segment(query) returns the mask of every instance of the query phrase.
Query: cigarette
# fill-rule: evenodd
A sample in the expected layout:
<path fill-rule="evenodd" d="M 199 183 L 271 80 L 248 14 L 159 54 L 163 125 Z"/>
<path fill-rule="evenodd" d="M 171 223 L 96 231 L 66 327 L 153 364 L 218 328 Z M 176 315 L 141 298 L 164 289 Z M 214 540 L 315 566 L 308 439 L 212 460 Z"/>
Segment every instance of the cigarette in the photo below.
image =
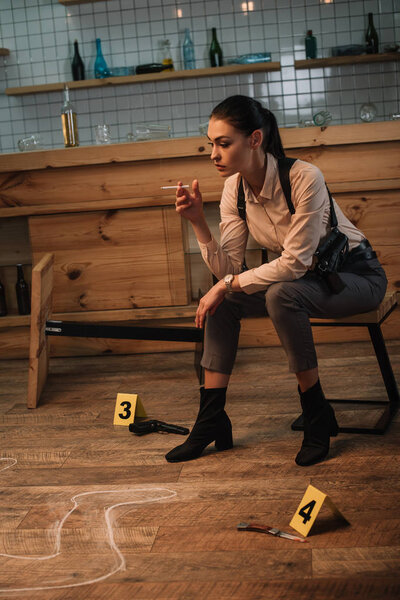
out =
<path fill-rule="evenodd" d="M 166 186 L 162 186 L 161 189 L 177 189 L 179 187 L 185 188 L 189 188 L 189 185 L 185 184 L 186 185 L 176 186 L 178 185 Z"/>

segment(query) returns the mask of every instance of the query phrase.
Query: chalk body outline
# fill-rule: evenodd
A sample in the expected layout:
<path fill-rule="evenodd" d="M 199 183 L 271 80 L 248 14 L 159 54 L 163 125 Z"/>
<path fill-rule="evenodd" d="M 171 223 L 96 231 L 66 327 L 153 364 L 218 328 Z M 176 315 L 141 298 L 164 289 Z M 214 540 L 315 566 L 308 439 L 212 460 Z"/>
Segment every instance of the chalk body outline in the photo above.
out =
<path fill-rule="evenodd" d="M 13 555 L 13 554 L 0 553 L 0 557 L 10 558 L 20 560 L 25 560 L 40 561 L 49 560 L 61 554 L 61 532 L 65 522 L 72 513 L 78 508 L 79 504 L 76 499 L 81 497 L 102 494 L 116 494 L 146 492 L 167 492 L 167 494 L 159 497 L 141 500 L 133 500 L 114 504 L 105 509 L 104 515 L 107 531 L 108 542 L 111 552 L 114 552 L 117 560 L 117 565 L 107 573 L 99 577 L 85 581 L 61 585 L 40 586 L 21 588 L 0 588 L 0 594 L 18 592 L 38 591 L 52 589 L 61 589 L 79 587 L 103 581 L 118 572 L 126 568 L 126 562 L 124 556 L 115 542 L 111 516 L 112 511 L 119 506 L 135 505 L 161 501 L 170 499 L 177 496 L 177 492 L 166 488 L 155 487 L 153 488 L 134 488 L 114 490 L 101 490 L 79 493 L 70 498 L 74 505 L 64 516 L 59 523 L 56 531 L 55 552 L 49 555 L 37 557 Z M 14 462 L 6 467 L 0 468 L 0 472 L 17 464 L 17 460 L 13 458 L 0 458 L 0 462 L 9 460 Z"/>

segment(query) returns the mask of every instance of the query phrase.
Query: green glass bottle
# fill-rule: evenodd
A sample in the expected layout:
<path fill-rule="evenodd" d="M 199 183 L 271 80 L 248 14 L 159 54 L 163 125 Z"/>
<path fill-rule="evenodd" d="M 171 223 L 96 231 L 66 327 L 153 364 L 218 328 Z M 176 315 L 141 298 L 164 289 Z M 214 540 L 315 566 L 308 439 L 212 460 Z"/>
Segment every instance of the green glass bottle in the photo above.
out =
<path fill-rule="evenodd" d="M 366 52 L 369 54 L 374 54 L 379 52 L 379 41 L 377 32 L 374 25 L 373 18 L 373 13 L 368 13 L 368 25 L 365 38 L 366 42 Z"/>
<path fill-rule="evenodd" d="M 24 278 L 23 268 L 23 264 L 17 264 L 17 272 L 16 293 L 18 306 L 18 310 L 19 314 L 23 315 L 30 314 L 31 307 L 29 286 L 28 285 Z"/>
<path fill-rule="evenodd" d="M 71 65 L 72 71 L 73 80 L 76 81 L 85 79 L 85 69 L 84 64 L 79 53 L 78 45 L 78 41 L 76 39 L 74 42 L 74 55 L 73 60 Z"/>
<path fill-rule="evenodd" d="M 219 44 L 216 33 L 216 28 L 212 28 L 212 40 L 209 52 L 211 65 L 212 67 L 223 66 L 223 55 L 222 50 Z"/>
<path fill-rule="evenodd" d="M 317 46 L 316 37 L 312 35 L 312 30 L 308 30 L 305 40 L 306 59 L 315 59 L 317 55 Z"/>

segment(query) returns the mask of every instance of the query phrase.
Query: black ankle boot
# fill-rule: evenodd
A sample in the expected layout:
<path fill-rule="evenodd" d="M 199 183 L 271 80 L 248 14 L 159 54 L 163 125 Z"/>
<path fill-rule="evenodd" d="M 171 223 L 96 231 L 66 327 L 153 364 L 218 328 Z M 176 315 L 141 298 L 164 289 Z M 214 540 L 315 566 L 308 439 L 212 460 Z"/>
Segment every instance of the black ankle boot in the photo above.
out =
<path fill-rule="evenodd" d="M 306 466 L 314 464 L 323 460 L 327 455 L 329 451 L 330 436 L 336 436 L 338 432 L 338 426 L 333 409 L 325 397 L 320 384 L 319 379 L 316 384 L 304 392 L 299 391 L 301 404 L 303 410 L 304 426 L 304 439 L 300 450 L 295 459 L 296 463 L 301 466 Z"/>
<path fill-rule="evenodd" d="M 226 388 L 216 388 L 204 389 L 203 386 L 200 390 L 200 409 L 195 423 L 189 436 L 185 442 L 168 452 L 165 457 L 168 462 L 177 462 L 186 461 L 198 458 L 202 453 L 206 446 L 215 441 L 215 445 L 218 450 L 226 450 L 233 447 L 232 436 L 232 428 L 230 420 L 224 409 L 226 397 Z"/>

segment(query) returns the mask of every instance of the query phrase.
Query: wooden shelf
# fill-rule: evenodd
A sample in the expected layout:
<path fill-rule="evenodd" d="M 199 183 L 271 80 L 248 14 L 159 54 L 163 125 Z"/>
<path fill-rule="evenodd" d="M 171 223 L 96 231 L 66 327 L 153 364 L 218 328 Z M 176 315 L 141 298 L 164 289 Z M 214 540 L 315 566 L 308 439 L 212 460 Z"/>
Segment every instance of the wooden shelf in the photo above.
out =
<path fill-rule="evenodd" d="M 4 48 L 0 48 L 0 56 L 8 56 L 10 53 L 9 49 Z"/>
<path fill-rule="evenodd" d="M 12 96 L 47 92 L 62 91 L 66 82 L 70 89 L 78 89 L 122 85 L 155 81 L 209 77 L 223 75 L 258 72 L 279 71 L 281 67 L 280 62 L 265 62 L 249 65 L 243 65 L 233 64 L 220 67 L 174 71 L 165 71 L 158 73 L 105 78 L 106 79 L 91 79 L 80 81 L 59 82 L 47 84 L 9 88 L 6 89 L 6 94 Z"/>
<path fill-rule="evenodd" d="M 353 64 L 362 64 L 382 62 L 400 61 L 400 53 L 394 52 L 391 53 L 371 54 L 367 54 L 352 56 L 331 57 L 327 58 L 299 60 L 295 61 L 295 69 L 300 69 L 309 68 L 307 69 Z"/>
<path fill-rule="evenodd" d="M 26 171 L 29 163 L 29 171 L 52 169 L 67 167 L 82 167 L 90 165 L 103 165 L 118 163 L 133 163 L 145 161 L 206 156 L 209 161 L 210 149 L 206 142 L 206 137 L 201 135 L 192 137 L 99 145 L 85 145 L 73 148 L 55 148 L 38 150 L 30 152 L 1 153 L 0 174 L 5 173 Z M 280 132 L 285 149 L 361 144 L 395 141 L 400 139 L 400 121 L 380 122 L 332 125 L 326 128 L 316 127 L 280 128 Z M 31 214 L 32 206 L 26 206 L 6 204 L 0 194 L 0 217 Z M 110 208 L 127 208 L 133 205 L 128 197 L 121 196 L 113 201 L 107 198 L 95 207 L 95 211 Z M 170 192 L 158 189 L 150 191 L 149 204 L 156 198 L 159 204 L 163 195 L 170 199 Z M 55 198 L 50 211 L 65 211 L 65 205 L 60 205 Z M 86 202 L 81 199 L 71 199 L 72 210 L 78 210 L 78 206 Z M 89 198 L 84 208 L 89 210 L 93 204 Z M 49 205 L 42 205 L 43 214 L 49 209 Z M 396 171 L 393 175 L 397 182 L 399 177 Z"/>

